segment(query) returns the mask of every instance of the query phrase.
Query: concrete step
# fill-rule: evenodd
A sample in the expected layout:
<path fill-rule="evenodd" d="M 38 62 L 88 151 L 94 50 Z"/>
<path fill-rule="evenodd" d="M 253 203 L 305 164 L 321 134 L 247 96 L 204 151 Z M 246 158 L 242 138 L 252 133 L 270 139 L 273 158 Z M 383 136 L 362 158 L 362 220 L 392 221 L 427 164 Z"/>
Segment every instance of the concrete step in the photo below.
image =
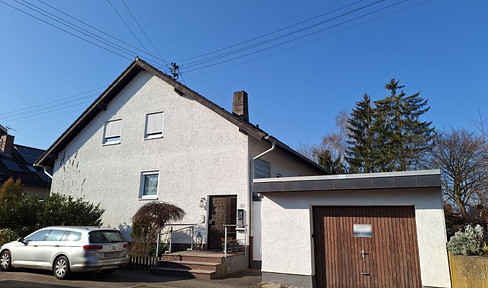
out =
<path fill-rule="evenodd" d="M 203 279 L 208 279 L 206 280 L 218 278 L 215 271 L 201 270 L 186 268 L 177 268 L 161 267 L 157 266 L 151 268 L 150 271 L 153 272 L 161 273 L 166 274 L 170 274 L 175 275 L 173 274 L 184 275 L 192 278 Z"/>
<path fill-rule="evenodd" d="M 166 254 L 162 256 L 162 260 L 165 261 L 180 261 L 195 262 L 214 263 L 218 264 L 222 263 L 223 257 L 224 259 L 223 255 L 215 255 L 211 256 L 199 255 L 194 255 L 174 254 Z"/>
<path fill-rule="evenodd" d="M 190 261 L 158 261 L 157 266 L 158 267 L 163 268 L 177 268 L 186 269 L 186 268 L 198 270 L 215 271 L 213 272 L 220 270 L 221 263 L 204 262 L 196 261 L 198 262 Z"/>

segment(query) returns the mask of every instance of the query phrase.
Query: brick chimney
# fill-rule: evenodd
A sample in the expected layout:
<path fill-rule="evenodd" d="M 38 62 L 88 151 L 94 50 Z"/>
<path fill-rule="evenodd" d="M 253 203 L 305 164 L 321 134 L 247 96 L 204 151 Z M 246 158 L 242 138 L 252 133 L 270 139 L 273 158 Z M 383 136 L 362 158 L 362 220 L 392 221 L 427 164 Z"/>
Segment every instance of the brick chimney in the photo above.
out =
<path fill-rule="evenodd" d="M 12 153 L 14 146 L 14 136 L 6 134 L 0 136 L 0 151 L 6 154 L 12 154 Z"/>
<path fill-rule="evenodd" d="M 244 91 L 237 91 L 239 92 L 234 92 L 233 97 L 233 105 L 232 110 L 233 114 L 238 116 L 243 120 L 247 122 L 249 122 L 248 103 L 248 94 Z"/>

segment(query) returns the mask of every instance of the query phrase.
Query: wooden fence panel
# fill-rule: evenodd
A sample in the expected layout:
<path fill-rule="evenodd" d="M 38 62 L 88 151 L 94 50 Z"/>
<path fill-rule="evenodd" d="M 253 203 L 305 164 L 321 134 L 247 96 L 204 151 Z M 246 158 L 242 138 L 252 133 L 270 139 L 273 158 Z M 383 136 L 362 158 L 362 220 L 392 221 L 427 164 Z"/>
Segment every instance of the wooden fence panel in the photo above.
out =
<path fill-rule="evenodd" d="M 453 255 L 449 252 L 449 261 L 451 273 L 451 280 L 453 288 L 465 288 L 488 287 L 488 257 L 473 256 Z"/>

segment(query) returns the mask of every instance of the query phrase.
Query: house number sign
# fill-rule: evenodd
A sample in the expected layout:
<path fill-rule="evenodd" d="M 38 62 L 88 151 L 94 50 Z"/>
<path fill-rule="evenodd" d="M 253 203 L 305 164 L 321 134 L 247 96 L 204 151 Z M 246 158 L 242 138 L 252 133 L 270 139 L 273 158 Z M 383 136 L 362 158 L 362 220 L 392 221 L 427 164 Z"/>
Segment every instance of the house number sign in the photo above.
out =
<path fill-rule="evenodd" d="M 372 225 L 370 224 L 354 224 L 353 227 L 353 231 L 354 237 L 372 237 Z"/>

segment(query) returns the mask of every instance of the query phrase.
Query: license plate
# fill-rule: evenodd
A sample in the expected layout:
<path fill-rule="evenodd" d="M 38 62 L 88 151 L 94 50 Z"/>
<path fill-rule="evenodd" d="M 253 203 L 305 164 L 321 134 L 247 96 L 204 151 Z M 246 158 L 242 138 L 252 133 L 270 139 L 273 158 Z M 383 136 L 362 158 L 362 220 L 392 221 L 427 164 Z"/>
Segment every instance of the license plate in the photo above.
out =
<path fill-rule="evenodd" d="M 121 252 L 117 251 L 113 252 L 105 252 L 105 258 L 119 258 L 121 256 Z"/>

